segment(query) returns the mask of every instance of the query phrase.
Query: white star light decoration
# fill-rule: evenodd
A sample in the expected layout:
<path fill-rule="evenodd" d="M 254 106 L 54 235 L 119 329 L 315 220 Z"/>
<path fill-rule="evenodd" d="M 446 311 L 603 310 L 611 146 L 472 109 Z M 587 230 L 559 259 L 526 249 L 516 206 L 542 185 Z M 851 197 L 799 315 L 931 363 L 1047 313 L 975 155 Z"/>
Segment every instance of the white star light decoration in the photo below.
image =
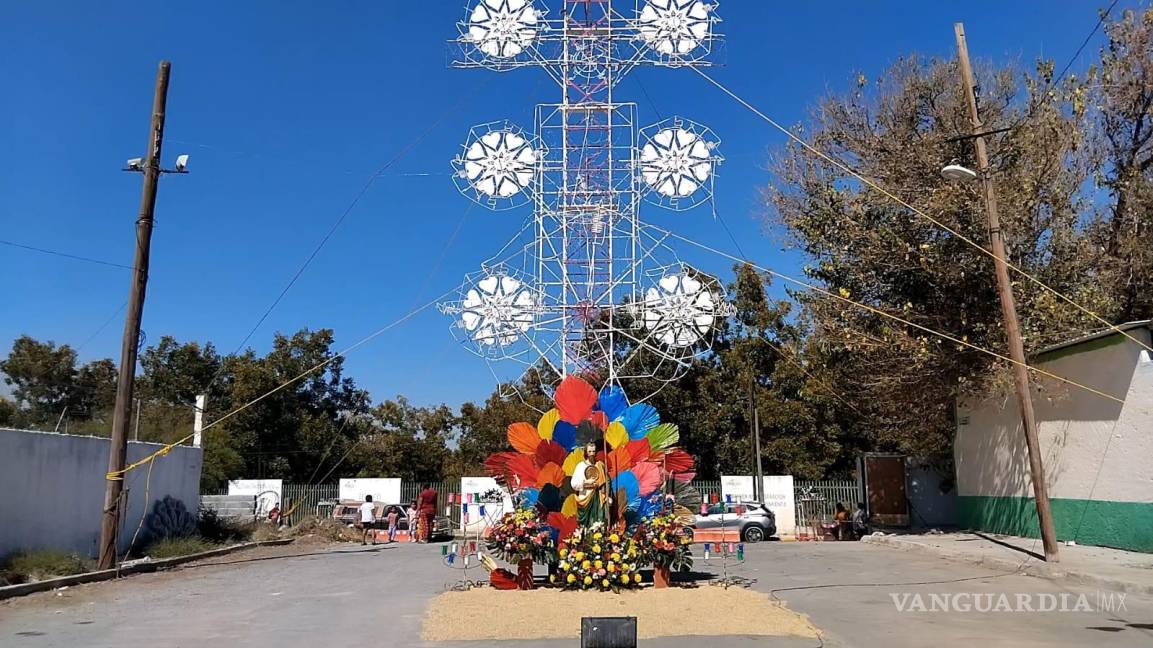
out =
<path fill-rule="evenodd" d="M 507 59 L 515 57 L 524 52 L 537 38 L 541 16 L 530 0 L 482 0 L 473 8 L 468 23 L 467 38 L 484 54 L 499 59 Z"/>

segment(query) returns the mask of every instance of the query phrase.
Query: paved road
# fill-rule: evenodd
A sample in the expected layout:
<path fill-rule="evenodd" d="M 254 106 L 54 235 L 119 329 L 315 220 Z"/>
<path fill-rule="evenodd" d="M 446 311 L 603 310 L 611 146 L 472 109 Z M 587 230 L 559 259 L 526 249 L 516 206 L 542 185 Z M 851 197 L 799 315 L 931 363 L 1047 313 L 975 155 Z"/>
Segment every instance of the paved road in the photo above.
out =
<path fill-rule="evenodd" d="M 459 577 L 439 564 L 439 548 L 402 545 L 363 550 L 358 547 L 298 551 L 294 558 L 236 554 L 222 564 L 133 577 L 119 582 L 86 586 L 0 604 L 0 645 L 14 648 L 68 646 L 135 648 L 218 646 L 268 648 L 364 646 L 429 646 L 418 639 L 425 603 Z M 750 547 L 748 561 L 729 574 L 752 580 L 752 588 L 773 593 L 807 616 L 824 632 L 824 646 L 1094 646 L 1100 648 L 1153 645 L 1153 601 L 1129 594 L 1119 612 L 899 612 L 891 595 L 913 606 L 912 594 L 920 594 L 927 607 L 932 594 L 1005 594 L 1015 604 L 1017 595 L 1067 595 L 1072 606 L 1082 592 L 1094 608 L 1100 603 L 1095 591 L 857 543 L 787 544 L 773 543 Z M 811 647 L 813 640 L 736 637 L 717 638 L 685 637 L 642 642 L 645 648 L 758 646 Z M 577 641 L 500 642 L 501 648 L 577 646 Z M 453 648 L 482 648 L 488 644 L 456 643 Z M 703 567 L 708 572 L 720 568 L 715 559 Z M 733 610 L 735 623 L 748 623 L 737 610 Z"/>

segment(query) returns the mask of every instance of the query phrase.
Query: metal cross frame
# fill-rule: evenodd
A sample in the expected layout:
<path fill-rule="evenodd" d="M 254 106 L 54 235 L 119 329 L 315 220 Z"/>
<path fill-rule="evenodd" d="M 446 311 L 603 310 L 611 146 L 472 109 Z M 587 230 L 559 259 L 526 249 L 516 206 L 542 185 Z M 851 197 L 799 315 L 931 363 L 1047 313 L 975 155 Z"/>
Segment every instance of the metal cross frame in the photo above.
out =
<path fill-rule="evenodd" d="M 458 301 L 441 305 L 442 312 L 454 316 L 453 333 L 485 359 L 520 361 L 549 384 L 571 374 L 608 385 L 632 378 L 676 379 L 706 346 L 715 322 L 730 313 L 717 281 L 680 263 L 665 239 L 638 220 L 642 198 L 669 209 L 688 209 L 711 199 L 716 168 L 723 160 L 716 151 L 719 141 L 708 128 L 677 117 L 642 130 L 637 121 L 637 104 L 617 101 L 613 93 L 620 80 L 637 66 L 705 66 L 723 41 L 715 33 L 717 3 L 704 0 L 558 0 L 560 14 L 550 18 L 542 0 L 472 0 L 452 46 L 454 67 L 507 71 L 527 67 L 542 68 L 561 88 L 561 101 L 537 106 L 534 135 L 504 121 L 474 128 L 455 163 L 457 185 L 465 195 L 490 208 L 501 209 L 533 202 L 533 218 L 478 274 L 467 277 Z M 515 298 L 483 287 L 514 288 Z"/>

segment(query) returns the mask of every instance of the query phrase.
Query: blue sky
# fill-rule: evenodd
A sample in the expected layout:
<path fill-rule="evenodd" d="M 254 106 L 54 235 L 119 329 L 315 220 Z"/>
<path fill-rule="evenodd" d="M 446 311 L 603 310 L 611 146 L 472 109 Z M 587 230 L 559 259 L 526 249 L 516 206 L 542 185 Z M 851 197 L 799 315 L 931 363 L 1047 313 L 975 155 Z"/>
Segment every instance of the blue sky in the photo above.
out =
<path fill-rule="evenodd" d="M 162 57 L 173 61 L 164 159 L 190 153 L 192 174 L 162 180 L 144 328 L 150 342 L 168 333 L 182 340 L 212 340 L 223 352 L 233 349 L 373 173 L 453 104 L 466 100 L 370 189 L 250 344 L 265 351 L 275 331 L 331 327 L 340 347 L 351 343 L 459 283 L 518 229 L 527 212 L 471 211 L 451 183 L 449 163 L 472 125 L 506 118 L 531 127 L 533 103 L 554 100 L 559 90 L 537 70 L 502 73 L 449 70 L 445 45 L 465 11 L 459 0 L 302 2 L 298 0 L 182 3 L 83 2 L 72 0 L 0 4 L 0 239 L 130 265 L 141 178 L 120 172 L 124 160 L 143 154 L 156 64 Z M 972 53 L 978 59 L 1029 64 L 1039 55 L 1066 62 L 1096 23 L 1099 2 L 781 2 L 725 0 L 720 7 L 727 44 L 726 64 L 715 76 L 780 122 L 800 121 L 820 95 L 848 88 L 860 71 L 873 78 L 900 55 L 952 55 L 952 22 L 965 21 Z M 768 152 L 783 142 L 780 135 L 689 71 L 645 69 L 623 82 L 616 98 L 638 102 L 642 124 L 676 113 L 708 125 L 722 138 L 726 163 L 717 182 L 717 208 L 752 259 L 794 273 L 802 261 L 764 234 L 758 197 Z M 0 350 L 21 334 L 82 347 L 82 358 L 117 357 L 123 315 L 114 315 L 127 296 L 129 271 L 0 246 L 5 308 L 0 316 Z M 494 383 L 484 363 L 453 343 L 446 319 L 431 309 L 350 355 L 347 369 L 377 400 L 403 393 L 419 404 L 484 398 Z M 675 214 L 652 207 L 642 218 L 730 251 L 734 246 L 707 209 Z M 708 271 L 727 273 L 729 263 L 682 248 L 682 258 Z M 1102 40 L 1100 33 L 1072 69 L 1083 70 Z"/>

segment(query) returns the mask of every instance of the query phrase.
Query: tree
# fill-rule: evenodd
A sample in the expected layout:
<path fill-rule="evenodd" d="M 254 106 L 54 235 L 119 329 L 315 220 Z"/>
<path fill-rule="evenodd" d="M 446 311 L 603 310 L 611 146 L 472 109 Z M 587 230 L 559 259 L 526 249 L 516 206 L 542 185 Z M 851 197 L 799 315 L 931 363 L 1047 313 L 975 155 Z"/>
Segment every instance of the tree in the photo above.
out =
<path fill-rule="evenodd" d="M 982 347 L 1003 350 L 1005 345 L 990 257 L 795 144 L 787 146 L 774 160 L 775 183 L 765 192 L 774 224 L 784 225 L 792 241 L 812 259 L 805 272 L 825 289 Z M 1094 281 L 1092 250 L 1079 226 L 1087 198 L 1082 192 L 1088 173 L 1083 129 L 1059 92 L 1047 92 L 1051 64 L 1041 64 L 1041 76 L 1022 75 L 1012 68 L 979 70 L 982 115 L 988 127 L 1015 126 L 990 144 L 1010 261 L 1094 310 L 1107 310 L 1111 299 Z M 813 147 L 843 161 L 910 204 L 973 241 L 985 242 L 985 217 L 977 186 L 947 183 L 938 172 L 951 158 L 973 167 L 970 142 L 949 140 L 970 131 L 954 61 L 902 58 L 871 87 L 862 76 L 853 92 L 827 97 L 818 105 L 808 128 L 801 130 Z M 860 413 L 875 447 L 935 456 L 950 448 L 955 398 L 1003 384 L 1005 369 L 980 352 L 945 342 L 880 316 L 810 292 L 796 295 L 813 327 L 805 348 L 836 364 L 831 375 L 850 378 L 839 384 Z M 1018 302 L 1027 348 L 1033 350 L 1094 326 L 1092 319 L 1018 277 Z"/>
<path fill-rule="evenodd" d="M 1105 24 L 1109 42 L 1102 52 L 1099 68 L 1091 69 L 1084 83 L 1074 84 L 1074 110 L 1084 117 L 1091 133 L 1097 171 L 1094 180 L 1110 195 L 1110 203 L 1095 219 L 1090 231 L 1095 245 L 1101 252 L 1101 279 L 1117 304 L 1110 314 L 1118 322 L 1146 319 L 1153 316 L 1153 231 L 1147 217 L 1153 207 L 1153 49 L 1153 9 L 1140 12 L 1126 11 L 1121 19 Z"/>
<path fill-rule="evenodd" d="M 5 382 L 13 387 L 12 391 L 17 411 L 13 418 L 16 423 L 27 427 L 56 426 L 57 422 L 65 418 L 82 421 L 96 421 L 95 428 L 106 434 L 104 426 L 115 398 L 116 382 L 116 365 L 109 359 L 98 360 L 77 367 L 77 353 L 68 345 L 57 346 L 52 342 L 41 342 L 28 336 L 22 336 L 15 340 L 7 358 L 0 362 L 0 369 L 5 375 Z"/>

